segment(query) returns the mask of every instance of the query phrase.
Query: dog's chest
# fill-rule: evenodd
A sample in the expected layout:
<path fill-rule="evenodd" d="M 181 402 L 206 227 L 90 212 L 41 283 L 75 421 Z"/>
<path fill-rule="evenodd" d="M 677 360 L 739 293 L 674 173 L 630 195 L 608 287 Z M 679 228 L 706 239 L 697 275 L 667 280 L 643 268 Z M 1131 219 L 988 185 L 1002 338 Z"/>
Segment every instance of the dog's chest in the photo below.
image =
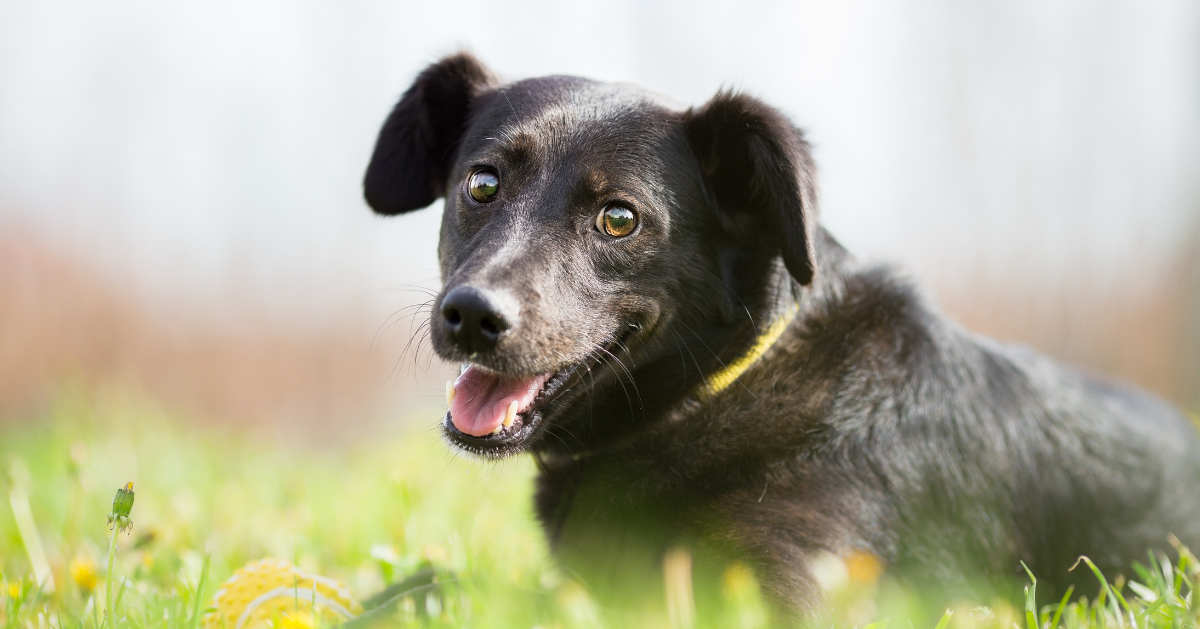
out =
<path fill-rule="evenodd" d="M 717 587 L 717 578 L 705 578 L 710 572 L 716 576 L 729 560 L 728 553 L 717 553 L 710 536 L 713 521 L 700 514 L 706 510 L 707 504 L 650 490 L 648 483 L 625 478 L 618 480 L 588 474 L 598 470 L 576 470 L 543 473 L 537 483 L 536 508 L 555 558 L 573 577 L 581 580 L 599 601 L 620 601 L 624 606 L 632 601 L 661 600 L 665 556 L 674 549 L 684 549 L 695 566 L 694 580 L 698 592 Z"/>

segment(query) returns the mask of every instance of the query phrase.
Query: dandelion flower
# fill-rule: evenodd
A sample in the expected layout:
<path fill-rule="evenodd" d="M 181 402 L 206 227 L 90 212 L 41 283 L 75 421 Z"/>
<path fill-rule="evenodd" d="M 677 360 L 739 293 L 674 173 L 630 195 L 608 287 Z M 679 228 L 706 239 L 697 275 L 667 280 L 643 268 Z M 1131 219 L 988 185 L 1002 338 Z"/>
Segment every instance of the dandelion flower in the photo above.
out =
<path fill-rule="evenodd" d="M 85 593 L 90 593 L 98 586 L 98 576 L 95 563 L 89 557 L 83 556 L 77 556 L 70 564 L 69 568 L 72 579 L 79 588 Z"/>
<path fill-rule="evenodd" d="M 345 585 L 331 579 L 308 573 L 284 561 L 276 559 L 265 559 L 248 563 L 223 583 L 215 594 L 212 605 L 213 611 L 203 617 L 203 629 L 250 629 L 262 627 L 291 627 L 299 629 L 331 624 L 353 618 L 362 612 L 362 606 L 353 598 Z"/>
<path fill-rule="evenodd" d="M 316 621 L 311 614 L 303 611 L 299 611 L 291 614 L 283 613 L 278 626 L 281 629 L 314 629 L 318 626 Z"/>

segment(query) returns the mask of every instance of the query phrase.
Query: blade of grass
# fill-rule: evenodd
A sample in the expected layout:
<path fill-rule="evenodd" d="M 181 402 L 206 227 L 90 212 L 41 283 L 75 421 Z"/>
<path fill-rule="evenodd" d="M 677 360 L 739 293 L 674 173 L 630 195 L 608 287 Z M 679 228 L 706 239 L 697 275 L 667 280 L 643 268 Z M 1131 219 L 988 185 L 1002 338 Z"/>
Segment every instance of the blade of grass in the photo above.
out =
<path fill-rule="evenodd" d="M 1051 620 L 1049 629 L 1056 629 L 1064 611 L 1068 604 L 1070 597 L 1073 593 L 1074 589 L 1074 585 L 1070 585 L 1061 600 Z"/>
<path fill-rule="evenodd" d="M 1025 599 L 1024 604 L 1026 620 L 1028 629 L 1039 629 L 1036 607 L 1036 592 L 1037 580 L 1024 561 L 1020 561 L 1021 565 L 1031 581 L 1031 585 L 1025 588 Z"/>
<path fill-rule="evenodd" d="M 432 584 L 437 573 L 431 568 L 426 568 L 415 573 L 399 582 L 392 585 L 363 602 L 364 610 L 370 611 L 378 607 L 392 603 L 400 596 L 417 587 Z"/>
<path fill-rule="evenodd" d="M 935 629 L 946 629 L 953 615 L 953 611 L 951 609 L 947 609 L 935 627 Z"/>
<path fill-rule="evenodd" d="M 371 626 L 377 621 L 384 619 L 393 606 L 406 596 L 437 587 L 458 579 L 425 584 L 395 593 L 388 601 L 382 603 L 350 621 L 335 626 L 334 629 L 358 629 Z"/>
<path fill-rule="evenodd" d="M 41 539 L 34 521 L 28 495 L 20 486 L 15 486 L 10 489 L 9 495 L 13 516 L 17 526 L 18 533 L 34 571 L 36 583 L 46 588 L 47 592 L 53 592 L 55 588 L 53 576 L 45 553 Z"/>
<path fill-rule="evenodd" d="M 1156 601 L 1161 598 L 1153 588 L 1135 581 L 1131 581 L 1127 583 L 1127 586 L 1139 597 L 1148 603 Z"/>
<path fill-rule="evenodd" d="M 1149 568 L 1139 562 L 1133 562 L 1131 566 L 1136 575 L 1147 585 L 1151 587 L 1155 585 L 1156 580 L 1160 580 L 1158 576 L 1157 571 L 1154 567 L 1156 563 L 1153 556 L 1153 552 L 1149 550 L 1149 555 L 1151 560 Z"/>
<path fill-rule="evenodd" d="M 1139 618 L 1147 618 L 1147 619 L 1165 603 L 1165 597 L 1160 597 L 1147 607 L 1139 614 Z"/>
<path fill-rule="evenodd" d="M 114 608 L 119 608 L 123 598 L 127 586 L 130 582 L 129 580 L 122 578 L 121 582 L 121 586 L 114 604 Z"/>
<path fill-rule="evenodd" d="M 1081 555 L 1072 569 L 1082 561 L 1087 564 L 1090 569 L 1100 582 L 1102 587 L 1102 596 L 1106 594 L 1109 596 L 1109 605 L 1119 624 L 1124 627 L 1124 617 L 1121 611 L 1122 604 L 1130 614 L 1131 620 L 1133 613 L 1127 602 L 1113 589 L 1097 566 L 1087 557 Z"/>
<path fill-rule="evenodd" d="M 6 618 L 5 629 L 8 629 L 13 626 L 16 621 L 20 611 L 24 597 L 21 594 L 16 597 L 10 596 L 8 604 L 6 606 Z"/>
<path fill-rule="evenodd" d="M 193 602 L 193 610 L 187 626 L 192 628 L 196 627 L 199 620 L 203 591 L 209 571 L 211 557 L 211 553 L 206 553 L 202 566 L 202 570 L 197 584 Z"/>

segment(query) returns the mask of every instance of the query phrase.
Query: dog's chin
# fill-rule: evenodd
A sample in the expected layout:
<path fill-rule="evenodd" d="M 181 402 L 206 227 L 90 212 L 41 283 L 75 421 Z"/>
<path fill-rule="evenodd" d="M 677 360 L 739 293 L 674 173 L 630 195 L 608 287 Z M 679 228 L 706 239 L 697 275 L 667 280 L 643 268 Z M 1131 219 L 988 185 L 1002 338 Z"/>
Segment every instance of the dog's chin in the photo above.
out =
<path fill-rule="evenodd" d="M 582 360 L 562 365 L 550 372 L 534 376 L 513 376 L 475 364 L 468 364 L 450 390 L 450 408 L 443 419 L 443 431 L 450 443 L 460 449 L 482 457 L 501 458 L 536 449 L 550 424 L 580 395 L 585 383 L 590 386 L 605 375 L 597 371 L 603 367 L 605 357 L 613 356 L 628 339 L 628 334 L 598 351 L 591 352 Z"/>

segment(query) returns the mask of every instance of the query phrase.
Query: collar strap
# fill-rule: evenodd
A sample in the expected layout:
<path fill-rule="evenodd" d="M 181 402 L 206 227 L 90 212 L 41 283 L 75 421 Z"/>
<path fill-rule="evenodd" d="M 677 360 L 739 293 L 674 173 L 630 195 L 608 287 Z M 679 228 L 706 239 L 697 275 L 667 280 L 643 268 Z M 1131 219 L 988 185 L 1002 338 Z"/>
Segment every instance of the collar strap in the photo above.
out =
<path fill-rule="evenodd" d="M 795 318 L 799 309 L 799 303 L 793 302 L 786 312 L 772 323 L 768 329 L 758 336 L 753 346 L 740 358 L 704 380 L 706 385 L 698 390 L 698 397 L 702 400 L 711 399 L 732 384 L 755 363 L 760 359 L 772 348 Z"/>

